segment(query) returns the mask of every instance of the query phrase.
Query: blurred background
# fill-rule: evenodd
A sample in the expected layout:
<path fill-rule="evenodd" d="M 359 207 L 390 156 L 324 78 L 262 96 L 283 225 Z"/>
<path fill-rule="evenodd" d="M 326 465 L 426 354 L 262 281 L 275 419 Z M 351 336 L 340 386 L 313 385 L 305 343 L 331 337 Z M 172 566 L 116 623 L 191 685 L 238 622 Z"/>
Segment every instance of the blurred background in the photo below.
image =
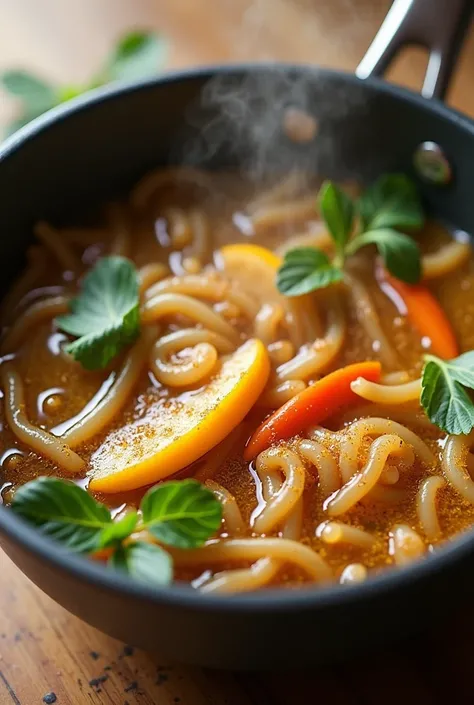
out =
<path fill-rule="evenodd" d="M 373 37 L 391 4 L 391 0 L 81 0 L 75 3 L 64 0 L 0 0 L 0 71 L 19 68 L 26 69 L 54 83 L 71 84 L 87 82 L 112 49 L 119 36 L 137 28 L 157 31 L 166 37 L 169 46 L 164 70 L 207 64 L 237 61 L 278 59 L 354 70 Z M 390 79 L 415 88 L 419 87 L 426 59 L 423 49 L 413 48 L 399 58 L 389 75 Z M 474 32 L 465 45 L 449 96 L 452 105 L 466 110 L 466 96 L 472 89 L 469 72 L 464 70 L 467 65 L 474 66 Z M 12 118 L 16 104 L 3 92 L 0 99 L 0 128 Z"/>

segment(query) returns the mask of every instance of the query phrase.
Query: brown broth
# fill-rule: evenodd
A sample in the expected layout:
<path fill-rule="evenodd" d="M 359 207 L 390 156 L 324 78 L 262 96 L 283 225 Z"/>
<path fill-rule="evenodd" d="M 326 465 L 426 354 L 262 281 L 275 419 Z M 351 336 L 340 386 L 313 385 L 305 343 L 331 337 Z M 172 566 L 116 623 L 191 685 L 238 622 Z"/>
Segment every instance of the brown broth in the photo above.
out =
<path fill-rule="evenodd" d="M 249 199 L 254 197 L 254 189 L 236 177 L 226 174 L 218 178 L 218 187 L 212 197 L 188 187 L 170 189 L 144 213 L 132 217 L 131 257 L 138 267 L 156 261 L 170 264 L 175 274 L 179 273 L 177 253 L 169 247 L 162 207 L 177 206 L 186 210 L 198 206 L 204 209 L 211 222 L 213 246 L 206 257 L 210 263 L 223 243 L 253 241 L 273 249 L 286 240 L 317 225 L 317 217 L 283 224 L 266 229 L 259 237 L 246 235 L 241 228 Z M 113 376 L 120 363 L 120 357 L 105 371 L 89 372 L 60 355 L 58 345 L 65 338 L 50 321 L 30 331 L 27 343 L 17 352 L 16 361 L 25 386 L 26 413 L 32 423 L 48 430 L 56 429 L 81 412 L 91 399 Z M 396 504 L 360 504 L 338 519 L 367 530 L 380 539 L 372 550 L 326 545 L 315 534 L 316 527 L 326 519 L 315 470 L 307 467 L 307 483 L 304 494 L 304 520 L 302 541 L 317 550 L 334 567 L 336 575 L 349 563 L 360 562 L 371 569 L 380 570 L 394 562 L 388 550 L 388 534 L 395 523 L 402 522 L 419 530 L 415 498 L 421 480 L 429 475 L 428 471 L 418 463 L 402 475 L 399 485 L 406 490 L 406 500 Z M 373 276 L 373 254 L 369 249 L 359 259 L 359 270 L 372 297 L 384 331 L 398 352 L 402 369 L 408 370 L 415 379 L 421 369 L 423 349 L 417 332 L 382 291 Z M 474 262 L 472 258 L 466 265 L 430 285 L 451 321 L 462 351 L 474 349 Z M 0 408 L 0 470 L 5 502 L 11 495 L 11 489 L 39 475 L 61 475 L 61 471 L 50 461 L 40 457 L 18 442 L 6 423 L 2 404 Z M 235 495 L 245 520 L 249 521 L 257 505 L 255 477 L 250 466 L 241 457 L 247 434 L 218 469 L 214 479 Z M 142 416 L 150 404 L 174 394 L 158 383 L 147 369 L 123 411 L 106 431 L 75 450 L 87 461 L 110 431 Z M 471 527 L 474 522 L 474 508 L 447 485 L 438 495 L 438 514 L 443 531 L 441 542 Z M 377 351 L 360 326 L 353 311 L 346 305 L 349 328 L 343 351 L 327 371 L 355 361 L 377 358 Z M 48 292 L 48 287 L 57 287 L 55 291 L 73 292 L 75 287 L 49 254 L 49 265 L 34 290 L 19 302 L 15 315 L 29 303 Z M 429 223 L 418 238 L 424 251 L 433 250 L 451 237 L 439 224 Z M 101 495 L 97 497 L 117 510 L 128 504 L 136 505 L 145 490 L 141 489 L 117 495 Z M 108 248 L 105 241 L 74 250 L 81 257 L 84 272 Z M 445 434 L 413 428 L 439 457 Z M 282 569 L 274 583 L 299 584 L 305 577 L 297 571 Z M 254 409 L 247 419 L 247 428 L 253 429 L 266 412 L 262 409 Z M 244 339 L 252 334 L 244 320 L 232 320 Z M 185 579 L 197 578 L 207 566 L 197 569 L 181 571 L 178 576 Z M 205 462 L 206 458 L 179 473 L 179 477 L 190 475 Z M 342 421 L 334 417 L 327 424 L 329 428 L 339 429 Z M 176 318 L 168 321 L 169 331 L 179 322 Z M 439 466 L 429 471 L 441 473 Z"/>

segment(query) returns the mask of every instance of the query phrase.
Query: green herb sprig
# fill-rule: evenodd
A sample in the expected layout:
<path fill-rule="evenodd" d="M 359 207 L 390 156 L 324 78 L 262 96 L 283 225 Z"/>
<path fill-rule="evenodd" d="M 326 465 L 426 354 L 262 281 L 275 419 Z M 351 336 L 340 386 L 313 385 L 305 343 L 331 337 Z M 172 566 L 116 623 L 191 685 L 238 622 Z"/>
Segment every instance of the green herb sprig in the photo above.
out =
<path fill-rule="evenodd" d="M 381 177 L 355 201 L 334 183 L 328 181 L 323 184 L 319 198 L 320 212 L 335 245 L 335 256 L 331 261 L 325 253 L 315 248 L 296 248 L 287 252 L 277 275 L 277 286 L 280 292 L 287 296 L 299 296 L 330 285 L 343 279 L 343 271 L 345 260 L 366 245 L 375 245 L 389 272 L 399 279 L 411 284 L 417 283 L 421 277 L 421 255 L 416 242 L 406 234 L 399 232 L 399 228 L 413 230 L 421 228 L 424 222 L 424 215 L 415 185 L 408 177 L 402 174 L 388 174 Z"/>
<path fill-rule="evenodd" d="M 79 296 L 70 302 L 70 313 L 56 318 L 55 323 L 62 330 L 72 335 L 77 336 L 76 340 L 66 345 L 64 349 L 88 370 L 103 368 L 127 345 L 136 339 L 140 332 L 139 309 L 139 284 L 136 269 L 131 260 L 118 256 L 109 256 L 100 259 L 84 278 Z"/>
<path fill-rule="evenodd" d="M 472 396 L 469 391 L 474 389 L 474 351 L 469 351 L 450 361 L 443 360 L 433 355 L 425 355 L 425 364 L 422 375 L 422 382 L 421 403 L 425 412 L 432 422 L 441 429 L 451 434 L 457 435 L 470 433 L 474 427 L 474 404 Z"/>
<path fill-rule="evenodd" d="M 161 546 L 131 539 L 133 532 L 146 530 L 163 545 L 184 549 L 198 548 L 218 530 L 222 517 L 222 507 L 211 491 L 195 480 L 169 481 L 151 488 L 142 499 L 139 512 L 132 510 L 119 521 L 114 521 L 108 508 L 96 500 L 85 490 L 71 482 L 53 477 L 40 477 L 25 484 L 16 491 L 10 508 L 46 535 L 77 553 L 88 554 L 107 548 L 112 550 L 109 565 L 140 580 L 159 585 L 169 584 L 173 576 L 172 558 Z"/>
<path fill-rule="evenodd" d="M 104 65 L 88 83 L 81 85 L 56 86 L 24 70 L 10 70 L 0 74 L 0 83 L 4 90 L 19 101 L 17 117 L 9 124 L 6 133 L 11 134 L 46 111 L 89 90 L 111 82 L 138 79 L 156 73 L 163 66 L 166 59 L 167 45 L 164 39 L 155 33 L 142 31 L 134 31 L 120 38 Z"/>

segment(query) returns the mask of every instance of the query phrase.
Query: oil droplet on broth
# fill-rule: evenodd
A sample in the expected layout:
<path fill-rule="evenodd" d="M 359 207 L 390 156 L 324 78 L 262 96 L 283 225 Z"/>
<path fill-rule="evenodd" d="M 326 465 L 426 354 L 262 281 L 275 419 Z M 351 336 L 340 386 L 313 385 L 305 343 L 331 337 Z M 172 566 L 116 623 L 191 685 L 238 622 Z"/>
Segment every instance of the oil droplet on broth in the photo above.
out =
<path fill-rule="evenodd" d="M 62 397 L 65 393 L 64 389 L 60 387 L 52 387 L 40 393 L 37 398 L 37 410 L 38 418 L 43 421 L 51 414 L 58 410 L 62 405 Z"/>
<path fill-rule="evenodd" d="M 13 471 L 17 470 L 20 464 L 23 457 L 25 457 L 25 453 L 17 448 L 10 448 L 5 451 L 0 457 L 0 464 L 5 470 L 9 471 Z"/>

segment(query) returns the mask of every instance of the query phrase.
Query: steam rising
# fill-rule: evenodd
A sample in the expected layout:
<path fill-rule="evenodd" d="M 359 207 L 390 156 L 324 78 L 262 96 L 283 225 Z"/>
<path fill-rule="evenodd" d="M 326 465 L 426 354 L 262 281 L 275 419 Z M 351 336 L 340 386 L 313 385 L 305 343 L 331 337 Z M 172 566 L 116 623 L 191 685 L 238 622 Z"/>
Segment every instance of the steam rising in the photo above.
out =
<path fill-rule="evenodd" d="M 268 173 L 286 173 L 294 169 L 329 175 L 336 165 L 339 173 L 344 170 L 347 117 L 362 117 L 366 111 L 365 99 L 358 86 L 345 84 L 339 80 L 328 81 L 316 68 L 272 64 L 272 32 L 281 35 L 287 27 L 301 27 L 301 35 L 297 38 L 288 36 L 289 51 L 294 53 L 299 41 L 307 47 L 298 53 L 299 60 L 314 42 L 323 41 L 331 44 L 333 56 L 338 43 L 347 42 L 347 32 L 330 25 L 335 22 L 334 13 L 328 26 L 328 8 L 312 0 L 298 0 L 296 5 L 278 0 L 253 0 L 242 10 L 242 4 L 229 0 L 227 13 L 235 17 L 235 27 L 223 38 L 231 43 L 233 56 L 239 60 L 255 57 L 260 61 L 251 69 L 233 71 L 228 67 L 210 79 L 204 87 L 197 102 L 188 112 L 187 119 L 193 130 L 193 137 L 186 142 L 185 153 L 179 155 L 181 162 L 207 167 L 220 166 L 236 166 L 257 184 Z M 308 141 L 293 141 L 285 130 L 285 118 L 288 108 L 306 112 L 317 124 L 314 137 Z M 358 33 L 367 23 L 356 10 L 353 0 L 334 0 L 331 4 L 336 16 L 345 17 L 345 24 L 353 25 Z M 333 35 L 330 40 L 322 35 L 328 28 Z M 285 45 L 280 35 L 276 44 Z"/>
<path fill-rule="evenodd" d="M 198 134 L 186 144 L 185 163 L 204 166 L 236 166 L 257 183 L 268 173 L 284 173 L 296 168 L 314 173 L 330 170 L 337 160 L 341 168 L 343 159 L 339 145 L 344 117 L 366 111 L 359 90 L 343 85 L 338 80 L 329 82 L 317 70 L 268 64 L 241 71 L 227 69 L 211 78 L 205 85 L 201 93 L 198 106 L 193 106 L 187 118 Z M 313 118 L 317 127 L 310 141 L 294 141 L 285 126 L 287 111 L 296 109 Z"/>

